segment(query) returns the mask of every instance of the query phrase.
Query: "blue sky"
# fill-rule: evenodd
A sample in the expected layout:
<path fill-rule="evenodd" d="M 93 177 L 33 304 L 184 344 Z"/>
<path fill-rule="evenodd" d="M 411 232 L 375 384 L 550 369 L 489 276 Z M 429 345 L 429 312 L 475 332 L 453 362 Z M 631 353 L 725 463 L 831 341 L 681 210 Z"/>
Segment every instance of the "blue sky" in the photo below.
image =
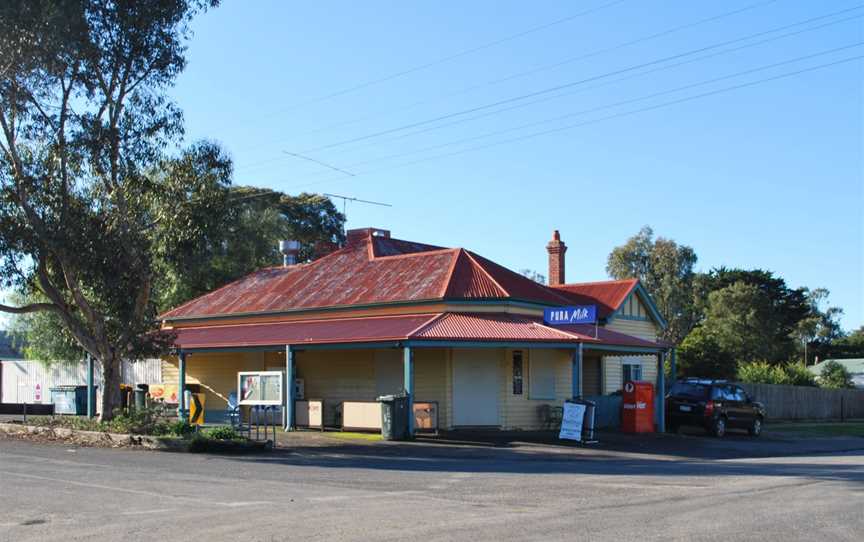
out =
<path fill-rule="evenodd" d="M 567 281 L 604 279 L 607 253 L 647 224 L 658 234 L 695 248 L 701 271 L 720 265 L 771 269 L 793 286 L 828 287 L 832 303 L 845 309 L 844 325 L 848 330 L 864 323 L 862 179 L 862 60 L 842 61 L 864 54 L 864 10 L 847 1 L 691 1 L 609 0 L 525 2 L 480 0 L 469 2 L 227 2 L 194 22 L 187 67 L 172 94 L 186 113 L 187 141 L 205 138 L 221 142 L 236 162 L 235 182 L 283 190 L 328 192 L 390 203 L 392 208 L 348 203 L 348 227 L 387 227 L 396 237 L 470 249 L 514 269 L 531 268 L 546 274 L 545 244 L 557 228 L 569 246 Z M 299 153 L 355 174 L 349 176 L 282 152 Z M 775 79 L 728 91 L 722 89 L 767 78 Z M 841 63 L 786 77 L 789 73 L 837 62 Z M 691 101 L 687 97 L 720 91 Z"/>

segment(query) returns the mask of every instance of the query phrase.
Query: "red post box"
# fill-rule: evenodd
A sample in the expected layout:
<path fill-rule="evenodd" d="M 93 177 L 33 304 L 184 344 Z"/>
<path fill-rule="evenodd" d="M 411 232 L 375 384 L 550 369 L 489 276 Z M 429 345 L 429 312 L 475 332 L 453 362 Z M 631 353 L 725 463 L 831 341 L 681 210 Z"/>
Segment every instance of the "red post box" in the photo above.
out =
<path fill-rule="evenodd" d="M 623 394 L 622 409 L 622 431 L 630 433 L 645 433 L 654 432 L 654 385 L 648 382 L 632 381 L 625 383 Z"/>

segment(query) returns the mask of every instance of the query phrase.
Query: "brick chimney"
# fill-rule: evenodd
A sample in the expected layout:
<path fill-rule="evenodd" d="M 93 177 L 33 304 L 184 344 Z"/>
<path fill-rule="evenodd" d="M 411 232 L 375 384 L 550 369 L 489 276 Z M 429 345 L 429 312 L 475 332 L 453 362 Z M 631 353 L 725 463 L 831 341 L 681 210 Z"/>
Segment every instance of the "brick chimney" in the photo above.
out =
<path fill-rule="evenodd" d="M 551 287 L 565 284 L 565 255 L 567 248 L 564 242 L 560 241 L 560 235 L 558 230 L 554 230 L 552 240 L 547 244 L 546 248 L 549 256 L 548 263 L 548 283 Z"/>

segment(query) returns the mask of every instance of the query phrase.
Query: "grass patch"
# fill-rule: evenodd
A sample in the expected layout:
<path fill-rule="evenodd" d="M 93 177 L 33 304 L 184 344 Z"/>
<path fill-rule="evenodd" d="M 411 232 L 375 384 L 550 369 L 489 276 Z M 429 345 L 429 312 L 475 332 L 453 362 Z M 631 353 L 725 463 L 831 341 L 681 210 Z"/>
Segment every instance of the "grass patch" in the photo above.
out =
<path fill-rule="evenodd" d="M 864 422 L 847 422 L 843 423 L 794 423 L 771 425 L 767 428 L 772 432 L 794 433 L 796 434 L 817 437 L 852 436 L 855 437 L 864 437 Z"/>
<path fill-rule="evenodd" d="M 333 432 L 331 433 L 325 433 L 326 436 L 334 438 L 349 440 L 376 441 L 382 441 L 383 438 L 380 434 L 376 433 L 348 432 Z"/>

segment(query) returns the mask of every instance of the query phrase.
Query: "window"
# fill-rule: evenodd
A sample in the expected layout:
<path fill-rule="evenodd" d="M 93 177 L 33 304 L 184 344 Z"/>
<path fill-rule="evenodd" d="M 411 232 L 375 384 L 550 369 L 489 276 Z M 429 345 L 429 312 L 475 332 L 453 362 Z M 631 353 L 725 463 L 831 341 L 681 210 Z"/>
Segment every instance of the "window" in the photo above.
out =
<path fill-rule="evenodd" d="M 523 352 L 518 350 L 512 352 L 512 391 L 513 395 L 523 395 Z"/>
<path fill-rule="evenodd" d="M 634 363 L 625 361 L 622 365 L 622 381 L 626 383 L 626 382 L 631 381 L 637 381 L 642 379 L 642 367 L 641 363 Z"/>
<path fill-rule="evenodd" d="M 554 359 L 545 352 L 532 352 L 529 362 L 529 387 L 530 399 L 536 399 L 555 400 L 555 372 Z"/>

